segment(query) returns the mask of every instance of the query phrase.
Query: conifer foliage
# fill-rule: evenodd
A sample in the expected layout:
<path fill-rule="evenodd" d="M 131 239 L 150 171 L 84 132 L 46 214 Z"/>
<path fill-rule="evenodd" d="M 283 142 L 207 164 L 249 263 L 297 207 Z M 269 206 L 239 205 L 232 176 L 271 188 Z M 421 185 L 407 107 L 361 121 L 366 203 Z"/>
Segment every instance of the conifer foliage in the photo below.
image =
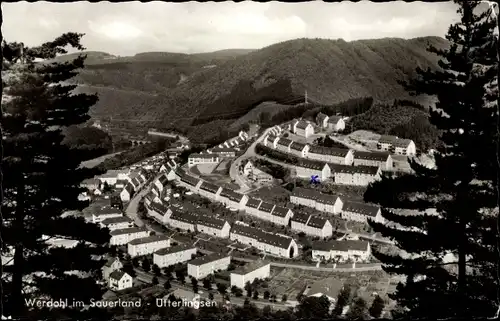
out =
<path fill-rule="evenodd" d="M 84 190 L 80 186 L 81 181 L 98 174 L 97 170 L 78 168 L 83 160 L 92 158 L 94 151 L 73 149 L 62 143 L 64 138 L 62 129 L 88 121 L 88 109 L 97 102 L 97 95 L 72 94 L 75 85 L 66 85 L 66 81 L 75 76 L 83 65 L 85 57 L 81 56 L 72 61 L 61 63 L 42 63 L 38 59 L 48 59 L 67 52 L 65 47 L 70 46 L 79 50 L 84 50 L 80 43 L 82 34 L 67 33 L 51 42 L 32 48 L 25 47 L 21 44 L 3 42 L 2 47 L 4 54 L 2 76 L 3 87 L 2 96 L 2 141 L 4 152 L 2 166 L 3 179 L 2 226 L 2 251 L 14 252 L 13 265 L 3 267 L 3 315 L 20 316 L 28 312 L 25 299 L 44 298 L 88 301 L 102 296 L 102 288 L 96 282 L 103 263 L 99 258 L 106 250 L 104 246 L 109 240 L 108 230 L 86 222 L 81 218 L 69 216 L 61 217 L 64 211 L 83 209 L 89 203 L 80 201 L 76 197 Z M 47 237 L 75 240 L 79 243 L 73 248 L 50 248 L 46 241 Z"/>
<path fill-rule="evenodd" d="M 497 185 L 496 143 L 498 139 L 496 131 L 497 109 L 492 96 L 488 89 L 495 80 L 498 64 L 496 57 L 497 40 L 493 32 L 496 22 L 489 11 L 474 1 L 456 1 L 461 19 L 457 24 L 451 26 L 446 37 L 452 44 L 447 50 L 428 49 L 440 56 L 440 71 L 417 70 L 417 78 L 406 85 L 410 93 L 435 95 L 439 101 L 431 112 L 430 122 L 441 131 L 440 146 L 435 154 L 435 168 L 430 169 L 421 165 L 415 160 L 409 160 L 414 173 L 394 178 L 385 177 L 370 186 L 365 194 L 365 201 L 377 203 L 383 207 L 382 215 L 387 220 L 383 223 L 369 222 L 374 230 L 394 240 L 399 250 L 397 255 L 374 250 L 374 255 L 381 260 L 385 271 L 404 276 L 405 280 L 400 283 L 393 297 L 410 318 L 430 317 L 435 318 L 485 316 L 493 316 L 497 308 L 497 279 L 495 274 L 497 257 L 496 241 Z M 411 214 L 403 213 L 402 209 L 411 210 Z"/>

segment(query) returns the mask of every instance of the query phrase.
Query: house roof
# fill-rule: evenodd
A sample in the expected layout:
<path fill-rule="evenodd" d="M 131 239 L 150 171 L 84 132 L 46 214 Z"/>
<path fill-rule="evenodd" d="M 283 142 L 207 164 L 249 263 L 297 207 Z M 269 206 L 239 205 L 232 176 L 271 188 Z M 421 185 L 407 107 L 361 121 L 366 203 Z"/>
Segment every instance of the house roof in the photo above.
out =
<path fill-rule="evenodd" d="M 116 208 L 108 206 L 107 206 L 100 208 L 96 209 L 96 213 L 93 214 L 96 216 L 96 217 L 109 215 L 118 214 L 122 214 L 122 211 Z"/>
<path fill-rule="evenodd" d="M 350 240 L 338 241 L 334 240 L 336 241 L 331 241 L 331 250 L 336 251 L 346 252 L 350 250 L 359 251 L 367 251 L 368 249 L 369 243 L 368 241 L 358 240 Z"/>
<path fill-rule="evenodd" d="M 110 273 L 109 278 L 120 281 L 125 275 L 129 275 L 127 273 L 123 271 L 118 271 L 118 270 Z"/>
<path fill-rule="evenodd" d="M 136 178 L 133 178 L 131 182 L 133 185 L 133 186 L 137 188 L 138 187 L 141 185 L 141 181 L 137 178 L 139 177 L 134 177 Z"/>
<path fill-rule="evenodd" d="M 267 265 L 270 265 L 270 262 L 263 260 L 258 260 L 251 262 L 243 266 L 239 267 L 233 271 L 231 271 L 231 274 L 244 275 L 245 275 L 254 271 Z"/>
<path fill-rule="evenodd" d="M 292 140 L 285 138 L 280 138 L 277 143 L 279 145 L 288 147 L 292 142 Z"/>
<path fill-rule="evenodd" d="M 244 195 L 227 188 L 223 188 L 220 194 L 220 196 L 225 197 L 231 200 L 236 202 L 240 202 Z"/>
<path fill-rule="evenodd" d="M 199 218 L 197 215 L 189 213 L 182 212 L 174 210 L 171 212 L 173 212 L 170 217 L 171 220 L 174 220 L 187 223 L 190 224 L 197 224 Z"/>
<path fill-rule="evenodd" d="M 222 219 L 214 218 L 216 217 L 211 217 L 204 215 L 199 215 L 198 218 L 198 224 L 214 228 L 219 229 L 219 230 L 223 228 L 227 221 Z"/>
<path fill-rule="evenodd" d="M 296 166 L 299 167 L 311 169 L 316 170 L 323 170 L 327 164 L 323 162 L 319 162 L 308 160 L 301 159 L 297 162 Z"/>
<path fill-rule="evenodd" d="M 134 186 L 130 183 L 129 182 L 126 186 L 125 184 L 124 191 L 127 191 L 130 196 L 135 190 Z"/>
<path fill-rule="evenodd" d="M 375 217 L 379 211 L 381 209 L 377 206 L 376 206 L 364 203 L 352 201 L 345 201 L 343 204 L 343 211 L 347 211 L 365 215 L 368 216 Z"/>
<path fill-rule="evenodd" d="M 118 229 L 111 231 L 110 230 L 110 235 L 114 236 L 119 235 L 131 234 L 135 233 L 144 232 L 148 232 L 148 230 L 144 228 L 140 227 L 132 227 L 130 228 Z"/>
<path fill-rule="evenodd" d="M 236 152 L 234 148 L 218 147 L 214 147 L 211 151 L 214 153 L 234 153 Z"/>
<path fill-rule="evenodd" d="M 313 216 L 311 216 L 307 224 L 307 226 L 310 226 L 314 228 L 319 228 L 321 229 L 326 225 L 327 221 L 328 220 L 319 217 Z"/>
<path fill-rule="evenodd" d="M 229 255 L 220 253 L 214 253 L 200 257 L 188 262 L 188 264 L 192 265 L 199 266 L 212 262 L 225 258 L 229 257 Z"/>
<path fill-rule="evenodd" d="M 407 139 L 403 139 L 396 137 L 398 136 L 387 135 L 383 135 L 379 138 L 378 142 L 384 144 L 391 144 L 395 146 L 396 147 L 407 148 L 408 146 L 412 141 L 413 140 Z"/>
<path fill-rule="evenodd" d="M 342 120 L 342 116 L 329 116 L 329 118 L 327 122 L 330 123 L 335 124 L 340 120 Z"/>
<path fill-rule="evenodd" d="M 131 219 L 125 216 L 120 216 L 122 217 L 114 217 L 105 219 L 101 222 L 103 225 L 107 225 L 121 223 L 129 223 L 133 222 Z"/>
<path fill-rule="evenodd" d="M 272 214 L 272 215 L 280 217 L 286 217 L 286 216 L 290 210 L 290 209 L 284 207 L 276 206 L 275 206 L 273 211 Z"/>
<path fill-rule="evenodd" d="M 162 184 L 160 185 L 165 186 L 167 184 L 168 180 L 167 176 L 164 174 L 162 174 L 158 179 L 158 181 Z"/>
<path fill-rule="evenodd" d="M 209 159 L 213 159 L 218 158 L 218 155 L 210 154 L 204 154 L 194 153 L 189 155 L 189 158 L 198 158 Z"/>
<path fill-rule="evenodd" d="M 317 121 L 319 122 L 323 122 L 324 120 L 325 119 L 329 117 L 329 116 L 325 114 L 320 112 L 316 117 Z"/>
<path fill-rule="evenodd" d="M 310 125 L 309 123 L 303 120 L 301 120 L 297 123 L 296 127 L 300 129 L 306 129 L 307 126 Z"/>
<path fill-rule="evenodd" d="M 375 166 L 361 166 L 363 165 L 356 166 L 346 165 L 334 164 L 330 164 L 330 167 L 333 172 L 338 173 L 359 174 L 371 175 L 375 175 L 379 172 L 379 167 Z"/>
<path fill-rule="evenodd" d="M 201 184 L 200 189 L 210 192 L 214 194 L 220 189 L 220 186 L 216 185 L 217 184 L 210 183 L 206 181 L 205 181 Z"/>
<path fill-rule="evenodd" d="M 128 184 L 128 180 L 124 179 L 120 179 L 116 181 L 116 185 L 122 185 L 126 186 L 124 185 Z"/>
<path fill-rule="evenodd" d="M 200 180 L 199 178 L 196 178 L 192 176 L 186 174 L 181 177 L 181 181 L 193 186 L 197 186 L 197 185 Z"/>
<path fill-rule="evenodd" d="M 166 214 L 168 211 L 169 209 L 170 208 L 162 203 L 152 202 L 149 206 L 151 209 L 160 214 Z"/>
<path fill-rule="evenodd" d="M 319 146 L 315 145 L 317 146 L 311 146 L 309 150 L 309 153 L 324 155 L 327 155 L 341 157 L 346 157 L 348 154 L 350 150 L 348 149 L 341 148 L 327 147 Z"/>
<path fill-rule="evenodd" d="M 258 240 L 260 242 L 278 247 L 284 249 L 288 249 L 293 239 L 279 235 L 269 233 L 253 227 L 236 224 L 234 224 L 231 233 L 248 237 L 254 239 Z"/>
<path fill-rule="evenodd" d="M 105 267 L 111 267 L 114 262 L 116 261 L 120 261 L 119 258 L 115 257 L 113 258 L 108 259 L 105 265 Z"/>
<path fill-rule="evenodd" d="M 170 239 L 168 236 L 164 235 L 151 235 L 151 236 L 135 239 L 129 242 L 128 244 L 133 245 L 137 245 L 151 243 L 169 240 Z"/>
<path fill-rule="evenodd" d="M 196 247 L 182 244 L 180 245 L 179 245 L 171 247 L 163 248 L 155 252 L 154 254 L 159 255 L 161 256 L 180 252 L 189 250 L 196 249 Z"/>
<path fill-rule="evenodd" d="M 291 221 L 303 224 L 306 224 L 308 221 L 310 217 L 310 215 L 309 214 L 301 213 L 294 213 L 294 215 L 291 220 Z"/>
<path fill-rule="evenodd" d="M 302 152 L 306 146 L 306 144 L 304 144 L 296 142 L 292 142 L 292 144 L 290 146 L 291 149 Z"/>
<path fill-rule="evenodd" d="M 249 207 L 253 208 L 258 209 L 260 204 L 262 203 L 262 200 L 254 198 L 249 198 L 248 202 L 246 204 L 247 207 Z"/>
<path fill-rule="evenodd" d="M 268 140 L 270 142 L 274 142 L 274 140 L 278 137 L 274 135 L 268 135 L 267 141 Z"/>
<path fill-rule="evenodd" d="M 390 153 L 378 152 L 367 152 L 355 151 L 354 154 L 354 158 L 356 159 L 369 160 L 380 161 L 385 162 L 390 157 Z"/>
<path fill-rule="evenodd" d="M 259 210 L 267 213 L 271 213 L 272 212 L 275 205 L 270 203 L 264 202 L 262 202 L 259 208 Z"/>

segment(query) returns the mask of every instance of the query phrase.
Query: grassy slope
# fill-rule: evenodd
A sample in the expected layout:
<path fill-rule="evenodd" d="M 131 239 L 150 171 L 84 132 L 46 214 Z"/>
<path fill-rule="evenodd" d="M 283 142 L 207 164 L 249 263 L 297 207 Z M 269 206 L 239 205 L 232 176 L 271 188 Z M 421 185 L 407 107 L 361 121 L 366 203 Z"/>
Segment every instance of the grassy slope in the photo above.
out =
<path fill-rule="evenodd" d="M 407 92 L 396 82 L 413 76 L 416 67 L 436 67 L 437 58 L 425 50 L 429 44 L 443 48 L 447 42 L 437 36 L 407 40 L 393 38 L 347 42 L 341 40 L 299 39 L 276 44 L 256 51 L 241 51 L 229 54 L 214 53 L 189 55 L 162 53 L 146 53 L 118 59 L 129 59 L 119 63 L 94 65 L 86 68 L 78 80 L 86 84 L 99 86 L 100 101 L 92 111 L 95 118 L 112 115 L 117 119 L 135 119 L 131 124 L 142 120 L 149 124 L 187 127 L 194 119 L 199 124 L 222 118 L 235 120 L 246 114 L 263 101 L 272 100 L 283 103 L 302 96 L 306 89 L 310 98 L 318 103 L 331 104 L 356 97 L 371 96 L 378 101 L 387 101 L 397 98 L 408 98 Z M 205 69 L 201 67 L 216 63 L 216 68 Z M 124 93 L 115 89 L 128 90 L 126 97 L 120 97 Z M 149 94 L 137 94 L 138 90 Z M 179 84 L 181 78 L 186 79 Z"/>

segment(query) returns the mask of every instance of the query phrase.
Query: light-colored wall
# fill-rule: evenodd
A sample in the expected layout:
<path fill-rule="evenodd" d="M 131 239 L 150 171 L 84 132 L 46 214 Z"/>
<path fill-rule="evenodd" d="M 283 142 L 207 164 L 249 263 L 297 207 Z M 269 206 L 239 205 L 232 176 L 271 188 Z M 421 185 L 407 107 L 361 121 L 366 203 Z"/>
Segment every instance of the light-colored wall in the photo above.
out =
<path fill-rule="evenodd" d="M 242 289 L 245 287 L 246 282 L 250 282 L 251 283 L 256 279 L 264 279 L 268 277 L 270 277 L 270 264 L 267 264 L 245 275 L 243 275 L 231 273 L 230 277 L 231 279 L 231 287 L 235 286 Z"/>
<path fill-rule="evenodd" d="M 188 275 L 193 277 L 197 279 L 202 279 L 218 270 L 226 270 L 230 263 L 230 256 L 221 259 L 198 266 L 193 265 L 188 263 Z"/>
<path fill-rule="evenodd" d="M 153 256 L 153 263 L 157 265 L 161 268 L 177 264 L 178 263 L 182 263 L 191 260 L 193 255 L 196 254 L 196 248 L 192 248 L 187 250 L 174 253 L 170 253 L 166 255 L 159 255 L 155 253 Z"/>
<path fill-rule="evenodd" d="M 129 243 L 128 246 L 128 253 L 131 257 L 140 256 L 144 255 L 151 254 L 163 248 L 170 247 L 170 241 L 168 238 L 167 240 L 163 240 L 154 242 L 147 243 L 134 245 Z"/>

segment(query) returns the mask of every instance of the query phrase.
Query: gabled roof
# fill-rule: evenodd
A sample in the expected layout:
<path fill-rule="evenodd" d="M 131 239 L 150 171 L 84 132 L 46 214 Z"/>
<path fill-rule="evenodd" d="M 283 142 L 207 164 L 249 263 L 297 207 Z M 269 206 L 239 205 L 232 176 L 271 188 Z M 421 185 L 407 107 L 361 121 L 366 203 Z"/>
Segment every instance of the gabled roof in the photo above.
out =
<path fill-rule="evenodd" d="M 275 246 L 284 249 L 288 249 L 293 240 L 292 238 L 285 237 L 280 235 L 272 234 L 253 227 L 236 224 L 234 224 L 231 233 L 248 237 L 257 240 L 262 243 Z"/>
<path fill-rule="evenodd" d="M 235 202 L 240 202 L 244 195 L 227 188 L 223 188 L 220 194 L 220 196 L 225 197 Z"/>
<path fill-rule="evenodd" d="M 348 154 L 350 150 L 349 149 L 339 148 L 330 147 L 316 146 L 311 146 L 309 150 L 309 153 L 311 153 L 323 155 L 327 155 L 341 157 L 346 157 Z"/>
<path fill-rule="evenodd" d="M 274 142 L 274 140 L 278 137 L 274 135 L 270 135 L 267 137 L 267 141 L 270 142 Z"/>
<path fill-rule="evenodd" d="M 309 123 L 303 120 L 301 120 L 297 123 L 296 127 L 300 129 L 306 129 L 307 126 L 310 125 Z"/>
<path fill-rule="evenodd" d="M 229 148 L 221 147 L 223 148 L 218 147 L 214 147 L 211 151 L 214 153 L 234 153 L 237 151 L 233 148 Z"/>
<path fill-rule="evenodd" d="M 413 140 L 407 139 L 403 139 L 396 137 L 398 136 L 387 135 L 383 135 L 379 138 L 378 142 L 382 144 L 391 144 L 397 147 L 403 148 L 407 148 L 408 146 L 412 141 Z"/>
<path fill-rule="evenodd" d="M 108 260 L 105 265 L 105 267 L 109 267 L 108 268 L 112 266 L 112 264 L 116 261 L 120 261 L 119 258 L 116 257 L 112 258 L 108 259 Z"/>
<path fill-rule="evenodd" d="M 286 216 L 290 210 L 291 209 L 283 207 L 277 206 L 275 206 L 273 211 L 272 214 L 272 215 L 280 217 L 286 217 Z"/>
<path fill-rule="evenodd" d="M 171 212 L 173 212 L 170 217 L 171 220 L 174 220 L 187 223 L 190 224 L 196 225 L 198 222 L 199 217 L 197 215 L 189 213 L 182 212 L 174 210 Z"/>
<path fill-rule="evenodd" d="M 340 116 L 330 116 L 327 122 L 330 123 L 335 124 L 344 117 Z"/>
<path fill-rule="evenodd" d="M 376 206 L 364 203 L 352 201 L 344 201 L 342 211 L 347 211 L 362 214 L 368 216 L 375 217 L 379 211 L 381 209 L 377 206 Z"/>
<path fill-rule="evenodd" d="M 106 207 L 99 208 L 95 211 L 97 212 L 93 214 L 98 217 L 100 216 L 103 216 L 117 214 L 122 214 L 122 211 L 118 209 L 113 207 L 105 206 Z"/>
<path fill-rule="evenodd" d="M 272 212 L 275 205 L 270 203 L 264 202 L 262 202 L 259 208 L 259 210 L 267 213 L 271 213 Z"/>
<path fill-rule="evenodd" d="M 101 222 L 103 225 L 107 225 L 121 223 L 132 223 L 133 221 L 129 218 L 125 216 L 120 216 L 122 217 L 114 217 L 105 219 Z"/>
<path fill-rule="evenodd" d="M 200 257 L 188 262 L 188 264 L 196 266 L 199 266 L 216 261 L 229 257 L 229 255 L 225 254 L 217 253 L 214 253 Z"/>
<path fill-rule="evenodd" d="M 293 142 L 290 146 L 291 149 L 302 152 L 306 146 L 306 144 L 299 143 L 297 142 Z"/>
<path fill-rule="evenodd" d="M 163 215 L 167 213 L 169 209 L 170 208 L 162 203 L 153 202 L 149 205 L 150 209 L 151 209 L 156 212 Z"/>
<path fill-rule="evenodd" d="M 293 222 L 301 223 L 302 224 L 306 224 L 308 221 L 310 217 L 310 215 L 309 214 L 301 213 L 294 213 L 294 215 L 291 220 Z"/>
<path fill-rule="evenodd" d="M 220 188 L 221 187 L 215 184 L 204 181 L 199 188 L 214 194 L 220 189 Z"/>
<path fill-rule="evenodd" d="M 180 245 L 174 246 L 166 248 L 161 249 L 155 252 L 154 254 L 159 255 L 161 256 L 180 252 L 189 250 L 196 249 L 196 247 L 182 244 Z"/>
<path fill-rule="evenodd" d="M 131 183 L 132 183 L 135 188 L 136 186 L 136 188 L 140 186 L 141 184 L 140 179 L 139 181 L 138 177 L 134 177 L 136 178 L 132 179 Z"/>
<path fill-rule="evenodd" d="M 320 112 L 316 117 L 316 120 L 319 122 L 323 122 L 324 120 L 325 119 L 329 117 L 330 116 L 328 116 L 325 114 Z"/>
<path fill-rule="evenodd" d="M 319 217 L 313 216 L 311 216 L 307 224 L 307 226 L 310 226 L 314 228 L 319 228 L 321 229 L 326 225 L 327 221 L 328 220 Z"/>
<path fill-rule="evenodd" d="M 238 268 L 233 271 L 231 271 L 231 274 L 244 275 L 246 275 L 267 265 L 270 265 L 270 262 L 263 260 L 257 260 L 244 265 Z"/>
<path fill-rule="evenodd" d="M 167 176 L 164 174 L 162 174 L 158 179 L 159 183 L 163 186 L 165 186 L 167 184 L 168 180 Z"/>
<path fill-rule="evenodd" d="M 110 232 L 110 235 L 114 236 L 119 235 L 131 234 L 135 233 L 144 232 L 148 232 L 148 230 L 144 228 L 140 227 L 130 227 L 132 228 L 118 229 L 114 230 Z"/>
<path fill-rule="evenodd" d="M 390 157 L 390 153 L 378 152 L 367 152 L 355 151 L 354 154 L 354 158 L 357 159 L 367 160 L 380 161 L 385 162 Z"/>
<path fill-rule="evenodd" d="M 211 159 L 215 159 L 219 157 L 218 155 L 210 154 L 204 154 L 194 153 L 189 155 L 189 158 L 194 158 Z"/>
<path fill-rule="evenodd" d="M 285 138 L 280 138 L 277 143 L 279 145 L 288 147 L 292 142 L 292 140 Z"/>
<path fill-rule="evenodd" d="M 99 179 L 95 178 L 89 178 L 84 180 L 83 180 L 81 184 L 84 185 L 100 185 L 101 183 L 101 181 Z"/>
<path fill-rule="evenodd" d="M 361 166 L 363 165 L 356 166 L 346 165 L 334 164 L 330 164 L 330 168 L 332 172 L 339 173 L 360 174 L 371 175 L 375 175 L 379 172 L 379 167 L 375 166 Z"/>
<path fill-rule="evenodd" d="M 115 271 L 114 270 L 111 274 L 110 272 L 109 278 L 119 281 L 120 280 L 126 275 L 128 275 L 127 273 L 123 271 L 118 271 L 119 270 Z"/>
<path fill-rule="evenodd" d="M 216 217 L 211 217 L 204 215 L 199 215 L 198 218 L 199 218 L 197 223 L 200 225 L 201 225 L 214 228 L 219 229 L 219 230 L 223 228 L 227 221 L 222 219 L 214 218 Z"/>
<path fill-rule="evenodd" d="M 346 240 L 344 241 L 331 241 L 332 246 L 331 250 L 335 251 L 339 251 L 346 252 L 350 250 L 359 251 L 366 251 L 368 250 L 369 242 L 360 240 Z"/>
<path fill-rule="evenodd" d="M 197 185 L 200 180 L 199 178 L 196 178 L 192 176 L 186 174 L 181 177 L 181 181 L 193 186 L 197 186 Z"/>
<path fill-rule="evenodd" d="M 258 209 L 260 204 L 262 203 L 262 200 L 254 198 L 249 198 L 249 199 L 246 204 L 247 207 L 249 207 L 253 208 Z"/>
<path fill-rule="evenodd" d="M 296 166 L 299 167 L 311 169 L 316 170 L 323 170 L 327 164 L 323 162 L 319 162 L 307 160 L 300 159 L 297 163 Z"/>
<path fill-rule="evenodd" d="M 151 235 L 151 236 L 140 238 L 135 239 L 129 242 L 128 244 L 133 245 L 137 245 L 151 243 L 169 240 L 170 239 L 168 236 L 164 235 Z"/>

